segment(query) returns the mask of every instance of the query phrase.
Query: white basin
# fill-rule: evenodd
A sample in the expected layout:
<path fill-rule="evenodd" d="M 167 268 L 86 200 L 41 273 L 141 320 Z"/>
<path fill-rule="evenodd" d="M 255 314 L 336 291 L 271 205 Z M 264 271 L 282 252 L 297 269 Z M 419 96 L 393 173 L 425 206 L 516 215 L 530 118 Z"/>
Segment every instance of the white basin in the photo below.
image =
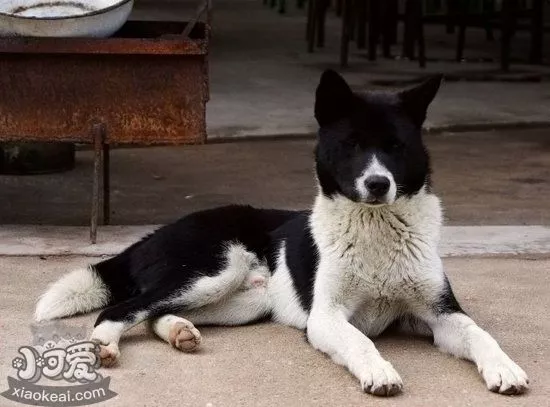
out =
<path fill-rule="evenodd" d="M 62 37 L 107 37 L 113 34 L 126 22 L 132 9 L 134 0 L 54 0 L 50 1 L 44 0 L 0 0 L 0 36 Z"/>

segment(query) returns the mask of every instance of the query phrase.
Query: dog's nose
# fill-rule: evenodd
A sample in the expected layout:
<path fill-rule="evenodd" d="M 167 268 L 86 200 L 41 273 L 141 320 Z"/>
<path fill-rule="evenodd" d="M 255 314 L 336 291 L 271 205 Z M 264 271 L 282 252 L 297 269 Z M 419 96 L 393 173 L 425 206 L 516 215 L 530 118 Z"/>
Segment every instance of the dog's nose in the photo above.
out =
<path fill-rule="evenodd" d="M 365 184 L 370 194 L 378 198 L 384 196 L 388 191 L 390 187 L 390 179 L 384 176 L 374 175 L 369 177 L 365 180 Z"/>

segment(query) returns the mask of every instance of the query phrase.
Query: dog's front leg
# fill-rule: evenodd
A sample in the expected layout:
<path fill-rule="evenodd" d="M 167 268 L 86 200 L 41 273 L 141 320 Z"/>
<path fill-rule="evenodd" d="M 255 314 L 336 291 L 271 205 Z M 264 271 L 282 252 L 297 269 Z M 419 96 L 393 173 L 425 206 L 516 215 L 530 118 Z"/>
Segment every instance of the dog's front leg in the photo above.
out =
<path fill-rule="evenodd" d="M 402 388 L 402 380 L 391 364 L 382 358 L 372 341 L 351 324 L 347 319 L 344 311 L 335 307 L 317 307 L 313 306 L 307 324 L 307 333 L 308 339 L 312 346 L 321 351 L 328 354 L 336 363 L 346 366 L 360 381 L 365 392 L 380 396 L 391 396 L 400 392 Z"/>
<path fill-rule="evenodd" d="M 461 358 L 467 359 L 474 362 L 485 381 L 487 386 L 491 391 L 503 394 L 520 394 L 527 390 L 529 381 L 525 372 L 504 353 L 496 341 L 487 332 L 482 329 L 468 316 L 460 312 L 444 313 L 433 316 L 428 322 L 434 334 L 434 343 L 442 350 Z"/>

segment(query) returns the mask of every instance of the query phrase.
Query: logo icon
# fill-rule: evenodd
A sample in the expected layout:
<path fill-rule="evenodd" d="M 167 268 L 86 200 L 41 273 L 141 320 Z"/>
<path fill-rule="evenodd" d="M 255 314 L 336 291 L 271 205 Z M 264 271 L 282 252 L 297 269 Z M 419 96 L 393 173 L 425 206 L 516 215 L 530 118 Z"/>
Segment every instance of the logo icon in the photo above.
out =
<path fill-rule="evenodd" d="M 4 397 L 19 403 L 44 406 L 77 406 L 88 405 L 105 401 L 117 395 L 109 389 L 110 377 L 104 377 L 96 371 L 100 367 L 99 349 L 98 345 L 86 340 L 86 329 L 82 327 L 70 327 L 59 321 L 55 321 L 44 324 L 36 324 L 31 326 L 31 331 L 33 335 L 33 346 L 21 346 L 16 357 L 11 362 L 16 377 L 8 376 L 9 389 L 0 394 Z M 70 385 L 55 385 L 60 382 L 70 383 Z"/>

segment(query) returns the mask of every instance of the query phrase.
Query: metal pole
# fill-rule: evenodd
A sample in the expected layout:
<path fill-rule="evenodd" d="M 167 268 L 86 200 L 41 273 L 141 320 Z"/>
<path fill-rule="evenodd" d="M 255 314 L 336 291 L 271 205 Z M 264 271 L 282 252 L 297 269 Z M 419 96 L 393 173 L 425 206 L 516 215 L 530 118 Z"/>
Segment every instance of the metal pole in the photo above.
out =
<path fill-rule="evenodd" d="M 91 243 L 95 244 L 97 240 L 97 231 L 99 210 L 100 190 L 101 157 L 103 140 L 104 128 L 104 124 L 94 124 L 92 127 L 92 136 L 94 148 L 94 167 L 93 174 L 92 197 L 91 213 L 90 236 Z"/>
<path fill-rule="evenodd" d="M 109 144 L 105 143 L 105 137 L 102 137 L 103 155 L 103 225 L 110 225 L 110 148 Z M 105 133 L 102 135 L 105 136 Z"/>

